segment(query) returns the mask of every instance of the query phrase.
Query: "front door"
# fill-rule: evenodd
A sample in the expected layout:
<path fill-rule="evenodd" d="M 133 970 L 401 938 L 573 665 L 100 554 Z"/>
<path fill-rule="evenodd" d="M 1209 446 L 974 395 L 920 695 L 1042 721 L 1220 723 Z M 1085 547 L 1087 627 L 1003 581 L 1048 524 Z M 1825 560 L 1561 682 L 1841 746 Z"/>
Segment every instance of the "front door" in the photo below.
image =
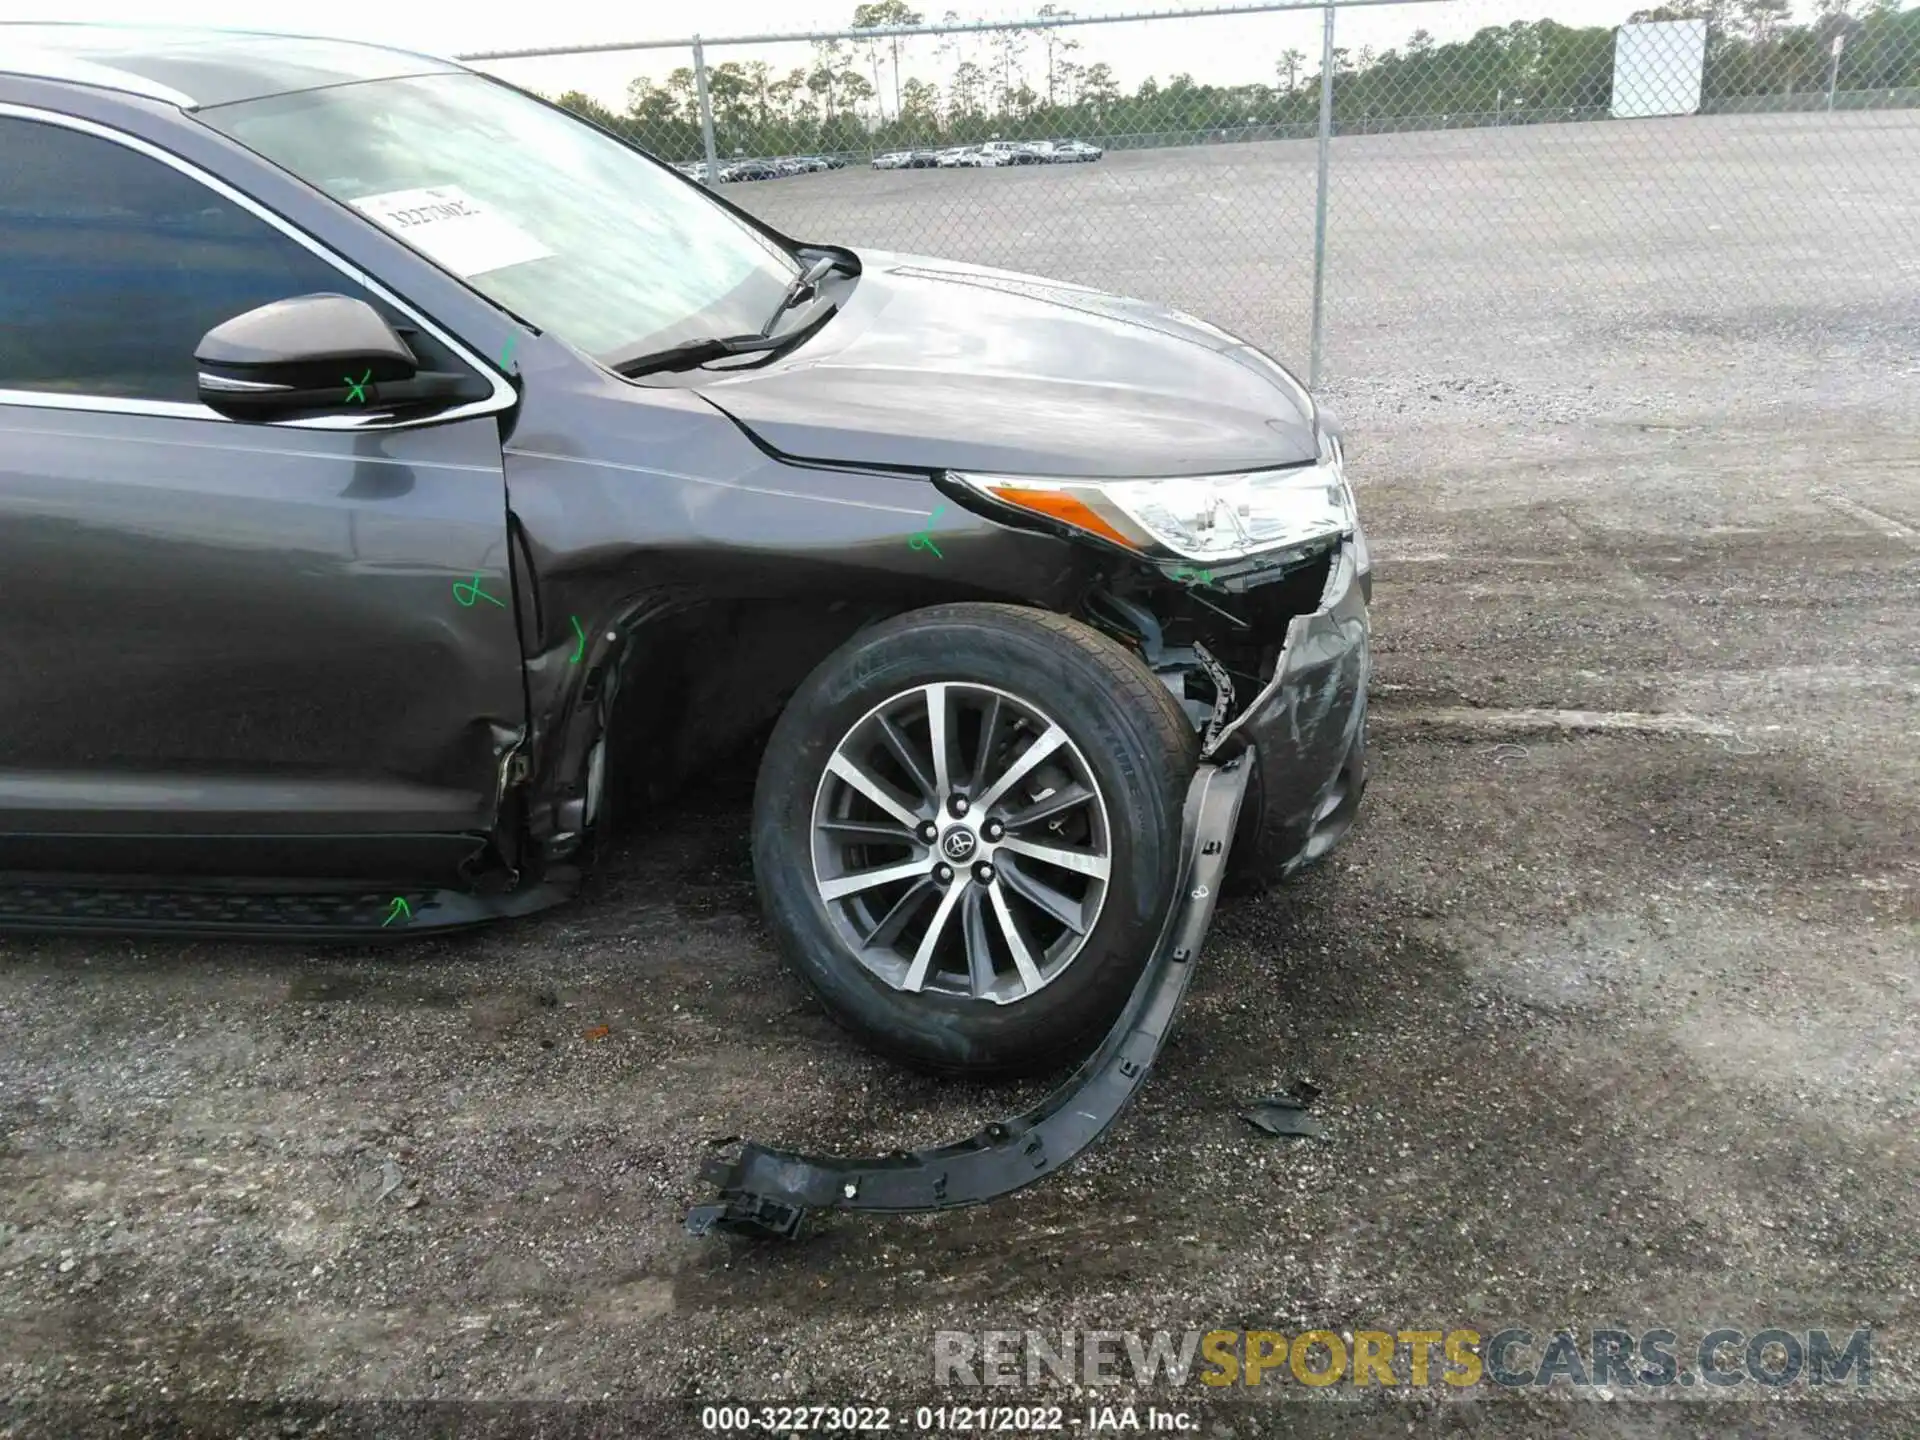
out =
<path fill-rule="evenodd" d="M 497 412 L 512 391 L 439 418 L 402 422 L 363 402 L 338 416 L 286 425 L 227 421 L 197 403 L 193 350 L 207 328 L 264 302 L 320 291 L 356 295 L 382 310 L 432 368 L 474 367 L 447 335 L 356 282 L 282 225 L 149 146 L 94 125 L 13 109 L 0 122 L 0 530 L 0 871 L 452 879 L 492 831 L 507 760 L 526 727 Z"/>

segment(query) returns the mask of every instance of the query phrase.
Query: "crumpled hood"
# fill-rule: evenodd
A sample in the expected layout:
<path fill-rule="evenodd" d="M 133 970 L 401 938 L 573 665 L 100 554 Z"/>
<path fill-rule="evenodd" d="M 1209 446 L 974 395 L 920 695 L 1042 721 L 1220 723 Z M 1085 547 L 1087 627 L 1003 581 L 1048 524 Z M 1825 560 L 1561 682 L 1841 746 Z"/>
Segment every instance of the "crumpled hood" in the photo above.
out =
<path fill-rule="evenodd" d="M 863 273 L 846 305 L 817 335 L 780 362 L 730 377 L 707 371 L 698 392 L 774 450 L 796 459 L 914 469 L 958 469 L 1086 477 L 1200 474 L 1307 462 L 1317 458 L 1311 399 L 1280 367 L 1243 342 L 1194 317 L 1075 285 L 946 261 L 862 251 Z"/>

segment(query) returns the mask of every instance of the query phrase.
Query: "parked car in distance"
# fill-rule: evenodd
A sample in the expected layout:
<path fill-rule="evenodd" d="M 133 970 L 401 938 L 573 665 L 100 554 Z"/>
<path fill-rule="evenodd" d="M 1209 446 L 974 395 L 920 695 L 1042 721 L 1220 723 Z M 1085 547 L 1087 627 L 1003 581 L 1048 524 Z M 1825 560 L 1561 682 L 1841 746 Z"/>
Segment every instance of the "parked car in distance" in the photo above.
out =
<path fill-rule="evenodd" d="M 994 140 L 983 143 L 979 148 L 979 152 L 982 156 L 993 157 L 990 163 L 997 164 L 1018 164 L 1033 163 L 1033 159 L 1020 142 Z"/>
<path fill-rule="evenodd" d="M 916 150 L 909 153 L 905 168 L 938 168 L 938 152 L 931 150 Z"/>
<path fill-rule="evenodd" d="M 1052 142 L 1043 140 L 1024 142 L 1020 148 L 1020 153 L 1027 157 L 1026 163 L 1052 163 L 1054 155 Z"/>
<path fill-rule="evenodd" d="M 733 162 L 722 167 L 719 178 L 724 183 L 764 180 L 779 177 L 783 172 L 775 162 L 762 159 L 746 159 Z"/>
<path fill-rule="evenodd" d="M 1002 166 L 1008 162 L 1005 155 L 998 152 L 989 152 L 980 147 L 967 147 L 956 163 L 960 168 L 994 168 Z"/>
<path fill-rule="evenodd" d="M 1052 149 L 1052 158 L 1055 163 L 1086 163 L 1100 160 L 1104 155 L 1103 148 L 1077 140 L 1053 142 Z"/>
<path fill-rule="evenodd" d="M 875 155 L 871 161 L 871 169 L 895 169 L 905 167 L 911 158 L 911 151 L 897 151 Z"/>
<path fill-rule="evenodd" d="M 970 147 L 960 146 L 940 150 L 937 154 L 938 167 L 943 168 L 955 168 L 963 165 L 967 156 L 971 151 Z"/>

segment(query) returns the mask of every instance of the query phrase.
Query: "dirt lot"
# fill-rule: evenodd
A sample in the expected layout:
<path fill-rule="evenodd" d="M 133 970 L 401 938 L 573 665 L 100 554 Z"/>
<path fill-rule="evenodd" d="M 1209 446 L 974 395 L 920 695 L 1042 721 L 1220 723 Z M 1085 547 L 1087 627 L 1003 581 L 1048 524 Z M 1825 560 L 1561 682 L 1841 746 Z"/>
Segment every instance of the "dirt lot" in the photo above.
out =
<path fill-rule="evenodd" d="M 1340 1422 L 1366 1433 L 1910 1435 L 1920 1431 L 1920 364 L 1920 122 L 1859 116 L 1838 186 L 1884 172 L 1892 183 L 1822 252 L 1791 164 L 1821 165 L 1802 120 L 1724 122 L 1779 165 L 1773 195 L 1741 198 L 1737 252 L 1704 228 L 1711 179 L 1667 178 L 1673 264 L 1614 225 L 1571 221 L 1525 259 L 1365 209 L 1403 164 L 1477 215 L 1562 162 L 1615 176 L 1590 157 L 1651 127 L 1499 134 L 1476 169 L 1470 134 L 1351 140 L 1349 210 L 1386 228 L 1335 291 L 1335 385 L 1377 560 L 1376 772 L 1359 827 L 1333 861 L 1285 890 L 1223 907 L 1178 1033 L 1136 1109 L 1062 1181 L 945 1218 L 831 1221 L 798 1247 L 690 1240 L 677 1224 L 713 1143 L 740 1134 L 804 1148 L 884 1148 L 962 1133 L 1037 1092 L 934 1084 L 869 1058 L 840 1035 L 772 954 L 752 897 L 743 800 L 660 815 L 584 901 L 545 919 L 377 954 L 239 945 L 17 941 L 0 947 L 0 1398 L 0 1434 L 164 1433 L 153 1403 L 198 1407 L 202 1434 L 412 1433 L 422 1411 L 234 1417 L 225 1398 L 611 1400 L 615 1410 L 471 1410 L 461 1431 L 700 1434 L 696 1418 L 617 1407 L 662 1398 L 928 1399 L 934 1329 L 1652 1329 L 1875 1329 L 1871 1389 L 1781 1398 L 1754 1384 L 1604 1404 L 1520 1393 L 1385 1399 L 1286 1385 L 1210 1413 L 1208 1435 L 1286 1434 Z M 964 244 L 972 188 L 1130 184 L 1128 254 L 1204 214 L 1202 157 L 1126 156 L 1074 173 L 830 175 L 739 190 L 844 205 L 851 239 L 930 247 L 1144 291 L 1143 269 L 1014 235 Z M 1252 261 L 1202 297 L 1156 292 L 1275 343 L 1303 309 Z M 1324 1141 L 1273 1141 L 1236 1119 L 1237 1101 L 1305 1078 L 1320 1086 Z M 953 210 L 940 233 L 881 233 L 885 198 L 924 184 Z M 990 1396 L 1084 1410 L 1086 1396 L 1048 1384 Z M 1103 219 L 1073 205 L 1075 236 Z"/>

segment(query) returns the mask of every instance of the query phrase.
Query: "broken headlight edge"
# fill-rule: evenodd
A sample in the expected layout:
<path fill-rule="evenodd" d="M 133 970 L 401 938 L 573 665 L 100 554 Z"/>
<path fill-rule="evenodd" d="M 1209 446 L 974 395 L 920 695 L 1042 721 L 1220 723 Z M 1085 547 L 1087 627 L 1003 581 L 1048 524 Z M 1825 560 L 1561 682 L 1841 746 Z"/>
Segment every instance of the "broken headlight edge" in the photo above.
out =
<path fill-rule="evenodd" d="M 1354 499 L 1346 479 L 1339 440 L 1321 430 L 1319 460 L 1304 465 L 1195 476 L 1090 479 L 950 471 L 948 477 L 997 502 L 1045 518 L 1155 560 L 1236 561 L 1340 538 L 1355 531 Z"/>

